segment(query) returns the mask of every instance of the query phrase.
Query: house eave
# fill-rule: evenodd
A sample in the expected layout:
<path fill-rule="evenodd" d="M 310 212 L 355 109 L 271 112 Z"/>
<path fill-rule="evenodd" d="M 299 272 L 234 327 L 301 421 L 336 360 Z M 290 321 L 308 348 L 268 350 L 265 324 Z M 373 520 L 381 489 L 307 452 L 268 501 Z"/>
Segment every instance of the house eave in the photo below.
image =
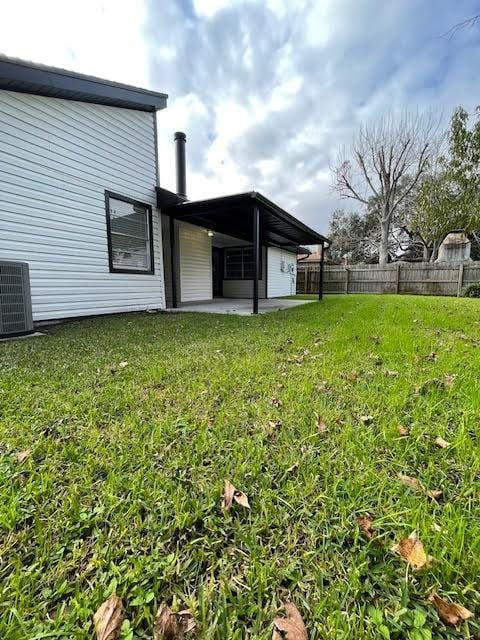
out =
<path fill-rule="evenodd" d="M 0 55 L 0 89 L 43 96 L 125 108 L 149 112 L 153 112 L 163 109 L 167 106 L 167 94 L 157 92 L 67 70 Z"/>

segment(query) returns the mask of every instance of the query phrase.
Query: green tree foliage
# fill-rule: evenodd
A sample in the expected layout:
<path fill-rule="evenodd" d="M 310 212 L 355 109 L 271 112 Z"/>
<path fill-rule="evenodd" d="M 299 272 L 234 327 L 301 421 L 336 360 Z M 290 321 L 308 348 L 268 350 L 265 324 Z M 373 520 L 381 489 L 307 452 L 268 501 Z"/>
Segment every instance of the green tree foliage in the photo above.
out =
<path fill-rule="evenodd" d="M 480 121 L 478 108 L 472 126 L 469 128 L 469 114 L 462 108 L 458 108 L 452 117 L 448 139 L 448 153 L 440 158 L 436 170 L 423 177 L 413 204 L 410 223 L 412 231 L 417 234 L 431 254 L 431 258 L 435 259 L 440 244 L 449 232 L 460 229 L 471 235 L 480 228 Z"/>
<path fill-rule="evenodd" d="M 370 210 L 365 213 L 347 212 L 342 209 L 336 209 L 330 219 L 328 236 L 331 241 L 331 248 L 328 256 L 337 263 L 346 258 L 349 263 L 364 262 L 378 262 L 378 250 L 377 225 L 374 213 Z"/>

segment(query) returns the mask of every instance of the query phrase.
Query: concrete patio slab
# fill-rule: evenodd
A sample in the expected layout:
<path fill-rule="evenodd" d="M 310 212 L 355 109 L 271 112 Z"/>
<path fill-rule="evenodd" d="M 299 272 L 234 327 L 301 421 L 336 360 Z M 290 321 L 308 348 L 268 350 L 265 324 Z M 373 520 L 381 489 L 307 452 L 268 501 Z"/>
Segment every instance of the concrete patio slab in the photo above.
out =
<path fill-rule="evenodd" d="M 181 305 L 179 308 L 166 310 L 170 312 L 194 312 L 239 315 L 246 316 L 252 314 L 252 299 L 237 299 L 217 298 L 213 300 L 199 303 L 190 303 Z M 264 299 L 259 301 L 259 313 L 262 314 L 292 308 L 297 306 L 314 302 L 314 300 L 274 299 Z"/>

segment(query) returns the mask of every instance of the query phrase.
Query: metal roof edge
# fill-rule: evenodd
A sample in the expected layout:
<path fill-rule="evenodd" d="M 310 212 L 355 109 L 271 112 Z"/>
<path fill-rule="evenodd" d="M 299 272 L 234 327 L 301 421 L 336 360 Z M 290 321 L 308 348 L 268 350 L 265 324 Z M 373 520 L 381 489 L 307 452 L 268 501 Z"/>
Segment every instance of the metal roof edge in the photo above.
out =
<path fill-rule="evenodd" d="M 56 90 L 67 99 L 81 100 L 79 95 L 83 94 L 88 97 L 89 101 L 104 104 L 106 100 L 119 101 L 142 110 L 155 111 L 165 108 L 168 96 L 167 94 L 68 70 L 10 57 L 0 53 L 0 87 L 8 90 L 25 92 L 29 91 L 34 94 L 43 95 L 47 97 L 54 97 L 49 92 Z"/>

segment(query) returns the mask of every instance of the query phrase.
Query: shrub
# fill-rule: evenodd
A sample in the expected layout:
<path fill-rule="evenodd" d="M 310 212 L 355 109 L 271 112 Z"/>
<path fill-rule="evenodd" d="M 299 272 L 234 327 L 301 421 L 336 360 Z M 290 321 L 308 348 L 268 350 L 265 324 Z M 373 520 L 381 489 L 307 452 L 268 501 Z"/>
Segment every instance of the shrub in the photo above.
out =
<path fill-rule="evenodd" d="M 465 287 L 463 293 L 464 297 L 476 298 L 480 298 L 480 282 L 478 283 L 473 283 Z"/>

